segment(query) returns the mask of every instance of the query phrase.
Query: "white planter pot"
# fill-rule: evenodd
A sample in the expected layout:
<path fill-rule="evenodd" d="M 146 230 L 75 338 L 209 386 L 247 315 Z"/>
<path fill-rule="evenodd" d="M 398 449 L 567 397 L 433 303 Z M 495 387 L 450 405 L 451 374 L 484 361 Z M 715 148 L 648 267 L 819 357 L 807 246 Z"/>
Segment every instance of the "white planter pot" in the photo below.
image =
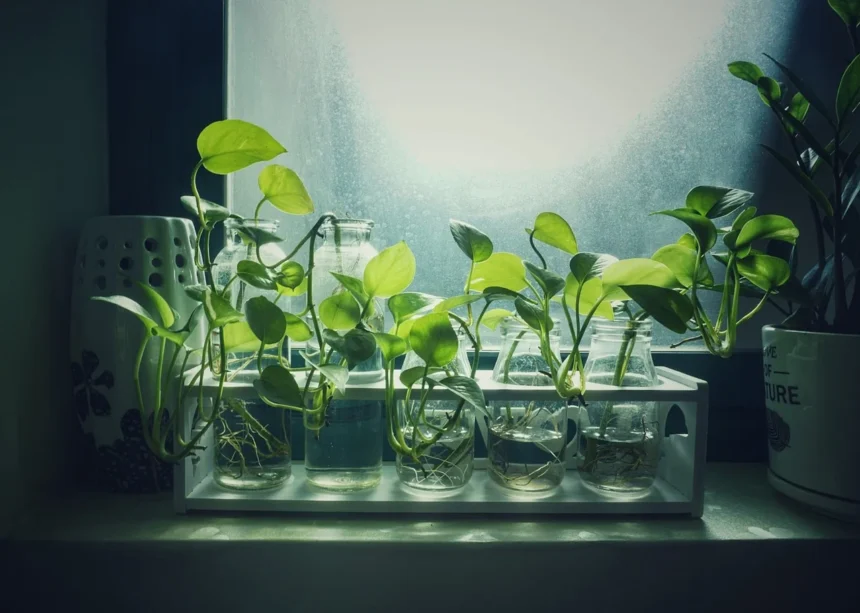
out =
<path fill-rule="evenodd" d="M 763 328 L 763 353 L 769 448 L 769 482 L 780 492 L 825 512 L 847 517 L 860 518 L 860 411 L 857 403 L 860 396 L 860 371 L 857 360 L 860 353 L 860 335 L 841 335 L 788 330 L 768 326 Z"/>
<path fill-rule="evenodd" d="M 123 295 L 132 298 L 154 313 L 142 291 L 133 281 L 151 284 L 172 305 L 183 324 L 197 304 L 185 295 L 184 286 L 200 282 L 193 261 L 194 227 L 186 219 L 139 216 L 114 216 L 91 218 L 82 231 L 73 270 L 71 353 L 75 408 L 84 432 L 93 439 L 95 469 L 103 486 L 111 491 L 148 492 L 171 488 L 173 467 L 158 462 L 145 445 L 137 397 L 133 381 L 134 361 L 145 330 L 136 317 L 111 305 L 91 300 L 93 296 Z M 150 342 L 141 370 L 145 401 L 151 411 L 158 353 L 155 342 Z M 167 411 L 173 413 L 174 394 L 163 402 Z"/>

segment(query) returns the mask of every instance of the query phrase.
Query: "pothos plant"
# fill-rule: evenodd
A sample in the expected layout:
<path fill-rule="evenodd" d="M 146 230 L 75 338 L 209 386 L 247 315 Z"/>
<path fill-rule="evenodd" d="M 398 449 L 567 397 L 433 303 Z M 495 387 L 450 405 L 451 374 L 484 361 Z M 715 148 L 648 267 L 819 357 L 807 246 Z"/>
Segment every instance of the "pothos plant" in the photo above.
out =
<path fill-rule="evenodd" d="M 771 111 L 786 138 L 790 153 L 786 155 L 767 145 L 761 145 L 793 179 L 808 202 L 815 233 L 816 263 L 802 278 L 795 277 L 797 262 L 795 250 L 772 246 L 769 250 L 787 257 L 791 263 L 791 275 L 779 297 L 783 299 L 775 304 L 787 317 L 783 325 L 796 329 L 841 333 L 860 333 L 860 285 L 854 280 L 860 265 L 860 213 L 855 203 L 860 193 L 860 169 L 857 164 L 860 142 L 851 132 L 856 109 L 860 103 L 860 43 L 857 29 L 860 22 L 860 4 L 855 0 L 828 0 L 830 6 L 846 25 L 853 58 L 844 70 L 835 93 L 835 105 L 831 108 L 790 68 L 769 55 L 765 55 L 789 82 L 790 87 L 766 75 L 758 65 L 747 61 L 736 61 L 727 66 L 733 76 L 754 85 L 758 96 Z M 807 122 L 810 109 L 819 116 L 822 130 L 813 130 Z"/>

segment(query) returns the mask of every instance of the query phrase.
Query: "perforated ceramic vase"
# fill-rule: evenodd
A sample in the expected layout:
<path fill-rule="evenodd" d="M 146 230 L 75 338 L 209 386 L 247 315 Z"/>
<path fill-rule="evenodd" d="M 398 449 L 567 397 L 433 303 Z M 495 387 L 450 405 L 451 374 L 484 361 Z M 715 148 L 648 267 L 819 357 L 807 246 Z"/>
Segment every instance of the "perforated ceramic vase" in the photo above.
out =
<path fill-rule="evenodd" d="M 147 307 L 146 297 L 134 281 L 150 285 L 162 295 L 176 311 L 179 321 L 186 321 L 197 304 L 184 293 L 184 287 L 203 282 L 194 265 L 194 226 L 187 219 L 148 216 L 96 217 L 88 221 L 82 232 L 72 270 L 71 359 L 74 407 L 85 434 L 92 439 L 95 471 L 102 485 L 110 491 L 133 492 L 150 492 L 172 488 L 172 467 L 157 461 L 146 446 L 133 378 L 135 357 L 145 331 L 140 321 L 133 315 L 112 305 L 91 300 L 93 296 L 124 295 Z M 151 406 L 158 352 L 157 343 L 149 343 L 140 372 L 145 401 Z M 202 346 L 202 330 L 198 330 L 198 337 L 189 337 L 188 344 Z M 165 417 L 173 413 L 172 396 L 167 394 Z M 179 371 L 164 374 L 163 385 L 175 379 Z"/>

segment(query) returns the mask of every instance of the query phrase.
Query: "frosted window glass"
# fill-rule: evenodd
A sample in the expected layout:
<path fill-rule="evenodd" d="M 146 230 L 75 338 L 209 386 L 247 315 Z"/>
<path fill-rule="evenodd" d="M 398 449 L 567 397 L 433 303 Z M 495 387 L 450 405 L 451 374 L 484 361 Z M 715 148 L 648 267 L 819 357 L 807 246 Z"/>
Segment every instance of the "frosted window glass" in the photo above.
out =
<path fill-rule="evenodd" d="M 762 49 L 782 56 L 800 0 L 617 0 L 610 2 L 575 0 L 236 0 L 228 2 L 228 115 L 262 124 L 291 151 L 281 160 L 303 176 L 319 211 L 374 219 L 373 241 L 379 248 L 405 238 L 420 261 L 413 289 L 444 295 L 461 293 L 467 266 L 446 229 L 451 216 L 477 225 L 494 239 L 497 248 L 532 259 L 524 231 L 539 211 L 554 210 L 570 220 L 582 250 L 612 253 L 620 257 L 646 256 L 684 232 L 680 223 L 647 215 L 650 211 L 681 206 L 687 190 L 700 183 L 756 188 L 763 111 L 724 69 L 729 60 L 760 57 Z M 228 202 L 240 214 L 251 215 L 258 196 L 255 172 L 245 172 L 229 183 Z M 292 242 L 313 223 L 310 218 L 280 219 Z M 757 327 L 751 326 L 741 342 L 751 347 L 759 345 Z M 556 269 L 565 271 L 566 259 L 545 249 Z M 656 344 L 667 344 L 677 337 L 659 329 Z"/>

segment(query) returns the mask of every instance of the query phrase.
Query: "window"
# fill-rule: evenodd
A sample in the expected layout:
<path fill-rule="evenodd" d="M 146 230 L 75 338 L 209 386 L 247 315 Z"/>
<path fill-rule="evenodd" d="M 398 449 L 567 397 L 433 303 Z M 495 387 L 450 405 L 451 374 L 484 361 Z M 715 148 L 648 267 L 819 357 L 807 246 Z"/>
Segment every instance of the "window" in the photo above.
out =
<path fill-rule="evenodd" d="M 768 138 L 765 108 L 724 69 L 730 60 L 760 57 L 762 51 L 784 57 L 800 0 L 673 0 L 594 2 L 563 0 L 451 0 L 431 2 L 396 0 L 233 0 L 228 3 L 227 114 L 266 126 L 291 152 L 283 159 L 305 179 L 319 211 L 375 219 L 374 242 L 379 248 L 405 238 L 420 261 L 413 289 L 443 295 L 460 293 L 467 269 L 446 228 L 449 217 L 459 218 L 478 226 L 493 238 L 497 249 L 532 258 L 523 229 L 543 210 L 554 210 L 569 219 L 582 250 L 608 252 L 621 257 L 646 256 L 684 232 L 681 223 L 647 215 L 652 211 L 680 206 L 688 189 L 701 183 L 759 189 L 761 156 L 755 143 Z M 228 201 L 238 213 L 251 215 L 258 194 L 255 173 L 240 173 L 228 186 Z M 292 242 L 309 227 L 311 219 L 281 219 L 284 232 Z M 759 346 L 758 325 L 749 325 L 740 346 Z M 677 337 L 661 329 L 654 340 L 665 346 Z M 562 271 L 566 260 L 559 255 L 550 261 Z"/>

